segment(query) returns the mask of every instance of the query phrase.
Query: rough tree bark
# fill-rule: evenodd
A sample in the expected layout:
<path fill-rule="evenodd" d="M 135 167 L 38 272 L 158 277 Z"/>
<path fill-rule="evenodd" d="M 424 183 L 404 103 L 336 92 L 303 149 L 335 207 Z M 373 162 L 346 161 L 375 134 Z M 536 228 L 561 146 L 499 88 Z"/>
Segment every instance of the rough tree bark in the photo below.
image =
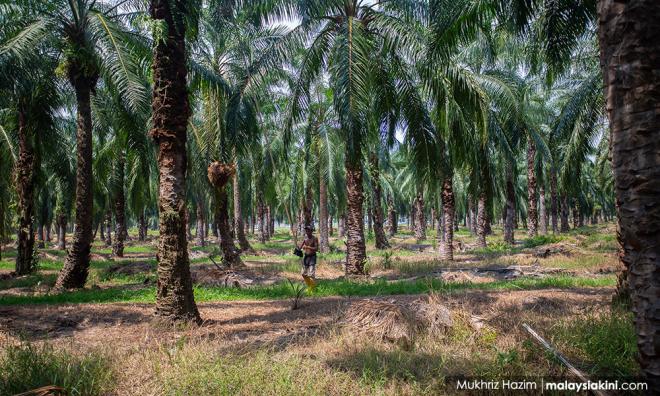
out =
<path fill-rule="evenodd" d="M 185 23 L 182 14 L 170 8 L 173 3 L 168 0 L 150 0 L 149 14 L 156 21 L 167 24 L 166 36 L 154 43 L 152 68 L 153 72 L 152 127 L 149 133 L 158 146 L 159 190 L 158 200 L 159 214 L 159 240 L 157 256 L 158 272 L 156 315 L 168 321 L 201 321 L 194 299 L 190 269 L 186 231 L 186 196 L 185 192 L 187 159 L 186 154 L 187 125 L 190 112 L 186 82 L 186 62 Z"/>
<path fill-rule="evenodd" d="M 65 214 L 59 213 L 56 217 L 56 224 L 58 236 L 57 247 L 58 250 L 66 250 L 66 235 L 67 219 Z"/>
<path fill-rule="evenodd" d="M 656 0 L 619 1 L 609 0 L 599 0 L 598 7 L 601 62 L 605 85 L 606 107 L 610 121 L 612 161 L 619 221 L 618 239 L 621 246 L 621 259 L 628 272 L 629 288 L 637 333 L 640 366 L 649 383 L 649 389 L 660 389 L 660 298 L 660 278 L 659 274 L 660 246 L 658 239 L 660 232 L 660 101 L 660 80 L 657 75 L 660 68 L 660 40 L 656 37 L 660 27 L 660 3 Z"/>
<path fill-rule="evenodd" d="M 443 240 L 440 246 L 440 259 L 443 260 L 449 261 L 453 260 L 453 242 L 455 207 L 455 203 L 453 189 L 452 177 L 450 176 L 443 179 L 441 196 L 442 200 L 442 206 L 444 222 L 444 235 Z"/>
<path fill-rule="evenodd" d="M 206 236 L 204 228 L 205 228 L 205 218 L 204 214 L 205 214 L 203 203 L 201 199 L 197 201 L 196 210 L 196 235 L 199 246 L 206 246 L 206 242 L 205 237 Z"/>
<path fill-rule="evenodd" d="M 477 209 L 477 238 L 476 243 L 477 247 L 483 248 L 487 248 L 486 237 L 486 226 L 487 216 L 486 209 L 487 211 L 486 200 L 486 192 L 481 192 L 478 198 Z"/>
<path fill-rule="evenodd" d="M 347 200 L 346 226 L 347 240 L 346 244 L 347 248 L 345 271 L 347 275 L 360 275 L 364 274 L 364 265 L 366 261 L 366 251 L 364 231 L 364 221 L 363 206 L 364 200 L 363 191 L 362 170 L 359 164 L 352 164 L 347 161 L 345 166 L 346 170 Z"/>
<path fill-rule="evenodd" d="M 527 161 L 528 195 L 527 225 L 528 227 L 528 236 L 533 237 L 538 234 L 537 227 L 538 229 L 537 193 L 537 183 L 535 169 L 536 147 L 535 143 L 531 137 L 528 137 L 527 142 Z"/>
<path fill-rule="evenodd" d="M 345 237 L 346 233 L 346 215 L 344 214 L 338 217 L 338 234 L 340 238 L 341 238 Z"/>
<path fill-rule="evenodd" d="M 115 220 L 115 238 L 112 250 L 114 256 L 119 257 L 123 257 L 124 246 L 127 230 L 125 220 L 125 207 L 124 184 L 124 163 L 123 152 L 116 164 L 115 173 L 116 171 L 115 177 L 116 181 L 115 192 L 113 199 L 113 203 Z"/>
<path fill-rule="evenodd" d="M 223 253 L 223 263 L 231 268 L 235 268 L 243 266 L 243 264 L 240 257 L 238 248 L 234 245 L 230 230 L 228 211 L 228 196 L 226 188 L 216 189 L 216 209 L 218 212 L 219 221 L 218 226 L 218 231 L 220 235 L 220 246 Z"/>
<path fill-rule="evenodd" d="M 234 226 L 237 240 L 238 240 L 240 249 L 245 252 L 253 250 L 245 234 L 243 220 L 240 185 L 238 168 L 233 178 L 233 190 L 234 218 Z"/>
<path fill-rule="evenodd" d="M 469 230 L 472 235 L 476 235 L 477 231 L 477 208 L 475 204 L 475 201 L 472 195 L 468 195 L 468 206 L 467 215 L 468 213 L 467 222 L 467 226 Z"/>
<path fill-rule="evenodd" d="M 274 232 L 274 218 L 272 209 L 270 205 L 266 205 L 266 216 L 267 222 L 266 220 L 267 229 L 268 241 L 273 236 Z"/>
<path fill-rule="evenodd" d="M 229 206 L 227 188 L 228 183 L 233 177 L 235 173 L 235 164 L 225 164 L 217 161 L 212 163 L 208 166 L 207 173 L 208 179 L 214 188 L 215 196 L 215 216 L 218 220 L 218 231 L 220 235 L 220 247 L 223 253 L 223 263 L 229 267 L 233 268 L 243 266 L 239 253 L 239 249 L 234 245 L 233 239 L 231 234 L 229 216 Z"/>
<path fill-rule="evenodd" d="M 515 203 L 515 192 L 514 177 L 513 164 L 509 163 L 506 169 L 505 193 L 506 199 L 505 208 L 506 214 L 504 222 L 504 242 L 512 246 L 515 243 L 514 226 L 516 212 Z"/>
<path fill-rule="evenodd" d="M 424 201 L 422 191 L 418 191 L 415 201 L 415 236 L 418 243 L 426 239 L 426 229 L 424 209 Z"/>
<path fill-rule="evenodd" d="M 376 249 L 387 249 L 391 247 L 387 239 L 383 225 L 384 221 L 383 211 L 381 205 L 382 191 L 380 183 L 380 173 L 377 153 L 371 153 L 369 160 L 370 160 L 370 175 L 373 182 L 372 201 L 372 208 L 373 228 L 375 236 L 375 245 Z"/>
<path fill-rule="evenodd" d="M 394 237 L 397 232 L 397 228 L 398 224 L 397 214 L 392 196 L 390 195 L 387 200 L 388 202 L 388 233 L 390 237 Z"/>
<path fill-rule="evenodd" d="M 551 167 L 550 181 L 551 197 L 550 203 L 551 205 L 551 216 L 552 230 L 554 234 L 558 234 L 558 200 L 557 179 L 556 170 L 554 164 Z"/>
<path fill-rule="evenodd" d="M 34 194 L 35 166 L 36 160 L 33 150 L 32 133 L 30 132 L 23 112 L 19 110 L 18 117 L 18 131 L 19 149 L 18 158 L 16 164 L 16 189 L 18 200 L 18 208 L 19 226 L 17 240 L 17 253 L 15 267 L 15 272 L 19 275 L 24 275 L 33 272 L 35 268 L 34 255 L 34 234 L 33 230 L 34 216 Z"/>
<path fill-rule="evenodd" d="M 257 231 L 260 243 L 265 243 L 268 237 L 267 234 L 267 228 L 265 222 L 265 207 L 263 193 L 258 191 L 257 196 Z"/>
<path fill-rule="evenodd" d="M 144 241 L 146 240 L 147 232 L 147 225 L 145 219 L 144 212 L 143 210 L 140 214 L 138 221 L 138 240 L 140 241 Z"/>
<path fill-rule="evenodd" d="M 105 239 L 104 241 L 106 246 L 108 247 L 112 246 L 112 218 L 111 211 L 108 209 L 104 217 L 103 223 L 100 227 L 105 227 Z"/>
<path fill-rule="evenodd" d="M 561 196 L 560 220 L 560 230 L 562 233 L 567 232 L 570 230 L 569 224 L 569 209 L 568 198 L 565 194 Z"/>
<path fill-rule="evenodd" d="M 92 237 L 93 206 L 92 143 L 92 125 L 90 99 L 98 78 L 97 72 L 91 71 L 89 65 L 81 65 L 77 62 L 69 62 L 67 70 L 68 78 L 75 91 L 77 106 L 77 134 L 76 138 L 77 152 L 76 195 L 74 230 L 73 239 L 66 259 L 55 284 L 55 289 L 82 288 L 86 281 L 89 269 Z"/>
<path fill-rule="evenodd" d="M 37 246 L 40 249 L 45 248 L 45 233 L 43 221 L 39 223 L 37 230 L 38 241 Z M 43 220 L 43 205 L 42 208 L 42 216 L 40 216 Z"/>
<path fill-rule="evenodd" d="M 539 186 L 539 214 L 538 212 L 539 220 L 539 226 L 541 234 L 547 235 L 548 231 L 547 222 L 546 210 L 545 197 L 545 186 L 542 181 Z"/>

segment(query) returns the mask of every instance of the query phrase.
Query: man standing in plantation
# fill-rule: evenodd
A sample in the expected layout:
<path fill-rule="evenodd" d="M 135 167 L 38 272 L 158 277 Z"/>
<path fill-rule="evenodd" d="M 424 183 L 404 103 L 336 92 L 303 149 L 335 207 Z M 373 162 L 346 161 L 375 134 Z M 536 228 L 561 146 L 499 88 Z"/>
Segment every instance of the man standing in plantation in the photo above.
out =
<path fill-rule="evenodd" d="M 313 233 L 314 229 L 312 225 L 306 225 L 305 230 L 306 236 L 300 248 L 304 253 L 302 274 L 303 278 L 310 289 L 314 289 L 316 285 L 315 278 L 315 269 L 317 257 L 316 253 L 317 253 L 319 246 L 319 241 Z"/>

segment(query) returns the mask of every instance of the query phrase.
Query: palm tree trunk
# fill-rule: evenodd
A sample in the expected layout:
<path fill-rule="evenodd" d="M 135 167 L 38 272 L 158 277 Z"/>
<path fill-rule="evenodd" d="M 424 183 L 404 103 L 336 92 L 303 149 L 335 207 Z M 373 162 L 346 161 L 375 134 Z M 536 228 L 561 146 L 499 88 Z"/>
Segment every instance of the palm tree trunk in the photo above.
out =
<path fill-rule="evenodd" d="M 198 242 L 199 246 L 206 247 L 205 232 L 204 227 L 205 223 L 204 210 L 203 204 L 201 199 L 199 199 L 196 206 L 196 235 Z"/>
<path fill-rule="evenodd" d="M 138 221 L 138 240 L 141 241 L 145 241 L 146 239 L 147 231 L 147 227 L 144 214 L 144 209 L 140 214 Z"/>
<path fill-rule="evenodd" d="M 388 196 L 388 226 L 389 224 L 388 232 L 390 237 L 394 237 L 397 232 L 397 214 L 392 196 Z"/>
<path fill-rule="evenodd" d="M 167 320 L 192 320 L 197 322 L 201 320 L 194 300 L 186 236 L 186 213 L 185 194 L 187 158 L 186 154 L 187 124 L 190 113 L 186 80 L 186 63 L 185 28 L 182 15 L 176 15 L 170 8 L 173 3 L 167 0 L 150 0 L 150 15 L 156 21 L 167 24 L 166 36 L 155 42 L 152 65 L 153 73 L 152 128 L 149 133 L 158 146 L 159 190 L 159 241 L 157 257 L 158 261 L 158 277 L 156 307 L 156 315 Z"/>
<path fill-rule="evenodd" d="M 231 236 L 228 211 L 228 195 L 225 187 L 216 188 L 216 202 L 219 220 L 218 229 L 220 236 L 220 247 L 223 253 L 223 263 L 231 268 L 235 268 L 243 266 L 240 256 Z"/>
<path fill-rule="evenodd" d="M 115 238 L 113 248 L 113 255 L 117 257 L 123 257 L 124 243 L 127 231 L 126 229 L 125 214 L 124 176 L 124 165 L 125 167 L 124 153 L 122 152 L 117 162 L 115 171 L 116 173 L 115 177 L 116 181 L 114 201 L 115 229 Z"/>
<path fill-rule="evenodd" d="M 267 239 L 267 231 L 265 221 L 265 205 L 263 201 L 263 193 L 259 192 L 257 196 L 257 229 L 259 237 L 259 240 L 261 243 L 265 243 Z"/>
<path fill-rule="evenodd" d="M 19 226 L 17 240 L 17 252 L 15 270 L 18 275 L 23 275 L 31 273 L 35 270 L 34 254 L 34 234 L 33 230 L 34 216 L 34 193 L 35 165 L 36 161 L 34 156 L 31 133 L 29 132 L 24 113 L 19 110 L 18 117 L 18 129 L 19 149 L 18 158 L 16 164 L 16 182 L 18 202 Z"/>
<path fill-rule="evenodd" d="M 370 235 L 371 235 L 373 228 L 372 226 L 373 222 L 372 212 L 372 208 L 368 207 L 367 210 L 367 234 Z"/>
<path fill-rule="evenodd" d="M 238 168 L 234 175 L 233 180 L 233 193 L 234 215 L 234 226 L 237 240 L 238 240 L 241 251 L 251 251 L 253 250 L 249 243 L 245 234 L 243 219 L 241 199 L 241 191 L 240 186 L 239 173 Z"/>
<path fill-rule="evenodd" d="M 539 225 L 540 231 L 542 235 L 547 235 L 548 231 L 547 222 L 546 210 L 545 197 L 545 186 L 542 181 L 539 186 Z"/>
<path fill-rule="evenodd" d="M 92 237 L 93 208 L 92 141 L 92 127 L 90 97 L 97 80 L 97 75 L 87 76 L 80 65 L 71 64 L 69 68 L 69 79 L 75 90 L 77 105 L 77 161 L 76 184 L 75 221 L 73 240 L 62 269 L 59 274 L 55 285 L 55 289 L 82 288 L 86 281 L 89 269 Z"/>
<path fill-rule="evenodd" d="M 514 230 L 514 225 L 516 212 L 515 203 L 515 192 L 513 163 L 508 163 L 506 170 L 506 184 L 505 188 L 506 202 L 505 206 L 506 214 L 504 224 L 504 242 L 510 245 L 514 245 L 515 241 Z"/>
<path fill-rule="evenodd" d="M 37 230 L 38 242 L 37 246 L 40 250 L 41 249 L 45 248 L 45 243 L 44 224 L 40 223 Z"/>
<path fill-rule="evenodd" d="M 441 194 L 443 211 L 444 225 L 444 236 L 441 244 L 440 255 L 440 260 L 453 261 L 453 242 L 455 207 L 455 203 L 452 180 L 452 176 L 448 176 L 443 181 Z"/>
<path fill-rule="evenodd" d="M 274 234 L 274 214 L 271 206 L 269 204 L 266 209 L 267 219 L 268 238 L 270 241 L 270 239 Z"/>
<path fill-rule="evenodd" d="M 303 202 L 303 213 L 304 227 L 313 227 L 313 217 L 312 210 L 313 206 L 312 191 L 312 186 L 309 180 L 305 188 L 305 194 Z"/>
<path fill-rule="evenodd" d="M 320 237 L 319 246 L 320 252 L 325 253 L 329 252 L 328 218 L 328 206 L 327 185 L 324 177 L 319 171 L 319 231 Z"/>
<path fill-rule="evenodd" d="M 467 200 L 468 200 L 467 205 L 466 221 L 466 225 L 471 234 L 474 235 L 476 234 L 476 218 L 473 197 L 470 195 L 468 195 Z"/>
<path fill-rule="evenodd" d="M 414 232 L 414 231 L 416 227 L 416 214 L 415 216 L 416 210 L 416 198 L 414 198 L 411 203 L 410 208 L 410 213 L 408 217 L 408 223 L 409 231 Z"/>
<path fill-rule="evenodd" d="M 531 137 L 528 137 L 527 154 L 527 166 L 528 188 L 528 209 L 527 214 L 528 236 L 533 237 L 537 235 L 538 220 L 537 205 L 537 184 L 535 170 L 536 147 L 535 143 Z"/>
<path fill-rule="evenodd" d="M 566 195 L 562 195 L 561 198 L 560 224 L 560 229 L 562 233 L 570 231 L 569 230 L 569 220 L 568 222 L 569 213 L 568 198 Z"/>
<path fill-rule="evenodd" d="M 483 248 L 487 248 L 486 237 L 486 221 L 487 216 L 486 211 L 486 196 L 485 192 L 481 192 L 478 199 L 477 208 L 477 238 L 476 243 L 477 247 Z"/>
<path fill-rule="evenodd" d="M 56 224 L 58 236 L 58 240 L 57 249 L 60 250 L 66 250 L 66 235 L 67 217 L 62 213 L 58 213 L 56 220 Z"/>
<path fill-rule="evenodd" d="M 101 226 L 106 228 L 105 237 L 105 245 L 109 247 L 112 246 L 112 219 L 111 212 L 112 211 L 108 210 L 105 215 L 103 223 Z"/>
<path fill-rule="evenodd" d="M 45 238 L 46 242 L 50 243 L 51 241 L 51 220 L 45 224 Z"/>
<path fill-rule="evenodd" d="M 190 215 L 187 205 L 184 211 L 185 217 L 185 224 L 186 222 L 185 228 L 185 232 L 187 237 L 187 241 L 192 241 L 193 239 L 191 227 Z"/>
<path fill-rule="evenodd" d="M 554 164 L 551 167 L 550 183 L 551 195 L 551 214 L 552 230 L 554 234 L 558 234 L 558 202 L 557 179 L 556 170 Z"/>
<path fill-rule="evenodd" d="M 338 234 L 340 238 L 341 238 L 345 237 L 346 233 L 346 214 L 339 216 L 338 221 Z"/>
<path fill-rule="evenodd" d="M 418 243 L 426 239 L 426 228 L 424 210 L 424 201 L 422 192 L 418 191 L 415 201 L 415 236 Z"/>
<path fill-rule="evenodd" d="M 378 160 L 378 156 L 373 152 L 370 156 L 370 175 L 373 182 L 372 208 L 373 226 L 375 237 L 375 245 L 376 249 L 388 249 L 390 246 L 385 233 L 383 224 L 384 220 L 383 212 L 381 207 L 382 191 L 380 183 L 380 172 Z"/>
<path fill-rule="evenodd" d="M 347 243 L 346 241 L 347 250 L 345 270 L 346 275 L 360 275 L 364 274 L 364 265 L 366 261 L 366 249 L 364 231 L 364 223 L 363 206 L 364 200 L 362 178 L 362 170 L 359 164 L 352 164 L 347 161 L 345 166 L 346 170 L 347 200 L 347 214 L 346 221 Z"/>
<path fill-rule="evenodd" d="M 212 227 L 213 229 L 213 234 L 216 239 L 216 243 L 220 243 L 220 234 L 218 228 L 219 223 L 220 219 L 219 218 L 219 214 L 217 202 L 216 201 L 213 217 Z"/>
<path fill-rule="evenodd" d="M 618 238 L 621 248 L 621 260 L 628 272 L 629 288 L 638 339 L 639 361 L 641 369 L 649 383 L 649 389 L 660 389 L 660 350 L 659 346 L 660 322 L 660 301 L 660 279 L 658 273 L 660 222 L 660 165 L 657 160 L 660 149 L 660 108 L 658 71 L 660 67 L 660 42 L 657 38 L 657 33 L 660 29 L 660 4 L 655 0 L 640 0 L 632 2 L 616 2 L 612 0 L 599 0 L 598 7 L 601 59 L 611 132 L 611 148 L 616 200 L 619 220 Z"/>

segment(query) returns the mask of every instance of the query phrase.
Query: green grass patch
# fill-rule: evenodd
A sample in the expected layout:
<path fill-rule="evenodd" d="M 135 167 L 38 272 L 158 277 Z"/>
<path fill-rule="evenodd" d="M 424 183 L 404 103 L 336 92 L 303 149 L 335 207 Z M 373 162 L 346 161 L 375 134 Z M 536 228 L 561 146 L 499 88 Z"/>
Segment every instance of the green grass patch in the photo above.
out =
<path fill-rule="evenodd" d="M 613 276 L 606 276 L 595 278 L 586 278 L 566 276 L 541 278 L 522 278 L 509 281 L 505 280 L 485 283 L 466 283 L 446 282 L 436 279 L 418 279 L 414 281 L 400 281 L 388 282 L 382 279 L 366 282 L 357 282 L 340 279 L 321 281 L 313 297 L 344 296 L 366 296 L 419 294 L 433 291 L 444 293 L 466 290 L 523 290 L 553 288 L 598 287 L 614 286 L 617 279 Z M 39 304 L 97 303 L 136 302 L 151 303 L 155 302 L 155 287 L 135 288 L 114 287 L 101 289 L 97 288 L 36 296 L 0 296 L 0 305 Z M 273 285 L 242 288 L 195 287 L 195 299 L 199 302 L 244 300 L 263 300 L 292 298 L 295 293 L 287 283 L 283 282 Z"/>
<path fill-rule="evenodd" d="M 48 345 L 38 346 L 30 344 L 22 344 L 17 346 L 8 346 L 0 356 L 0 394 L 15 394 L 49 385 L 59 386 L 66 389 L 68 395 L 97 395 L 108 394 L 112 389 L 115 375 L 109 362 L 100 354 L 92 353 L 81 356 L 76 356 L 62 350 L 56 350 Z"/>
<path fill-rule="evenodd" d="M 184 347 L 171 354 L 167 365 L 158 365 L 154 370 L 157 375 L 157 382 L 162 388 L 162 394 L 181 395 L 251 395 L 255 394 L 288 395 L 355 394 L 357 390 L 362 389 L 348 373 L 330 370 L 320 361 L 291 355 L 279 356 L 273 360 L 273 354 L 263 350 L 244 354 L 208 351 L 200 347 Z"/>
<path fill-rule="evenodd" d="M 37 264 L 37 268 L 41 270 L 58 270 L 62 268 L 63 262 L 61 261 L 56 261 L 40 258 Z M 10 261 L 0 261 L 0 269 L 9 270 L 11 271 L 15 270 L 15 258 Z"/>
<path fill-rule="evenodd" d="M 0 290 L 4 290 L 8 289 L 24 287 L 33 287 L 37 286 L 41 284 L 45 284 L 50 286 L 54 285 L 57 275 L 58 274 L 45 274 L 37 272 L 33 274 L 27 275 L 0 281 Z"/>
<path fill-rule="evenodd" d="M 590 374 L 607 377 L 628 377 L 639 374 L 639 367 L 635 359 L 637 354 L 636 335 L 633 323 L 633 317 L 631 312 L 621 309 L 614 308 L 609 312 L 600 315 L 592 314 L 575 318 L 568 322 L 564 322 L 554 330 L 553 339 L 562 349 L 582 362 Z"/>
<path fill-rule="evenodd" d="M 558 235 L 549 234 L 547 235 L 536 235 L 538 236 L 528 238 L 523 241 L 523 248 L 531 248 L 547 244 L 556 243 L 564 239 L 563 237 Z"/>

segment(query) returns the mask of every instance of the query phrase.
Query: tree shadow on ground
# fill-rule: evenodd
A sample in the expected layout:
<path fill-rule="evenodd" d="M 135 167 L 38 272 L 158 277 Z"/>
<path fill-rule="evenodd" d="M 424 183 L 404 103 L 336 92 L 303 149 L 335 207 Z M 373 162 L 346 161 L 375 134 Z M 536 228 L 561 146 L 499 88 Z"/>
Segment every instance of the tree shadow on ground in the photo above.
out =
<path fill-rule="evenodd" d="M 122 307 L 102 306 L 87 307 L 78 305 L 77 306 L 59 307 L 55 309 L 49 309 L 37 306 L 33 307 L 0 307 L 0 329 L 20 338 L 31 341 L 61 338 L 73 336 L 75 332 L 90 328 L 104 328 L 114 326 L 128 326 L 141 324 L 150 321 L 153 316 L 141 309 L 127 309 Z"/>

